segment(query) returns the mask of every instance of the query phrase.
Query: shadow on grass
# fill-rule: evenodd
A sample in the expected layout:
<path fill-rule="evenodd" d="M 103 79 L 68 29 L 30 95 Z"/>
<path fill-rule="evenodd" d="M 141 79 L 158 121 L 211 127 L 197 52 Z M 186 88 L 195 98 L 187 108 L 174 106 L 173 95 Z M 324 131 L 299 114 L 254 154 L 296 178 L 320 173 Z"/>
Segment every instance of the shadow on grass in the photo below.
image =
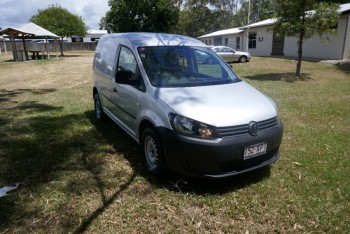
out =
<path fill-rule="evenodd" d="M 260 74 L 249 76 L 245 76 L 243 77 L 250 80 L 263 81 L 282 81 L 286 82 L 291 83 L 298 81 L 307 81 L 314 80 L 311 75 L 312 74 L 306 73 L 302 73 L 300 77 L 296 76 L 295 73 L 270 73 L 266 74 Z"/>
<path fill-rule="evenodd" d="M 239 190 L 269 178 L 270 176 L 271 166 L 267 166 L 262 168 L 249 172 L 235 176 L 221 179 L 203 179 L 186 177 L 179 175 L 173 174 L 168 176 L 168 189 L 176 192 L 185 193 L 191 193 L 199 195 L 220 195 Z"/>
<path fill-rule="evenodd" d="M 265 167 L 257 170 L 240 175 L 224 179 L 201 179 L 184 176 L 171 172 L 164 176 L 158 177 L 149 174 L 142 162 L 142 153 L 140 147 L 120 128 L 115 124 L 112 120 L 108 119 L 103 122 L 96 122 L 93 111 L 85 113 L 91 122 L 106 140 L 117 150 L 121 150 L 124 152 L 124 156 L 133 168 L 134 173 L 138 174 L 154 185 L 160 188 L 167 188 L 168 190 L 183 193 L 192 193 L 201 195 L 204 194 L 222 194 L 234 191 L 259 182 L 269 177 L 270 175 L 270 166 Z"/>
<path fill-rule="evenodd" d="M 335 64 L 336 68 L 341 71 L 347 74 L 350 74 L 350 62 L 346 62 L 348 63 L 339 63 Z"/>
<path fill-rule="evenodd" d="M 28 101 L 0 110 L 0 187 L 17 183 L 21 183 L 21 187 L 8 196 L 0 198 L 0 230 L 12 230 L 27 224 L 35 219 L 44 220 L 36 223 L 36 228 L 48 230 L 51 218 L 45 219 L 46 214 L 38 205 L 40 198 L 48 196 L 44 191 L 52 193 L 60 193 L 64 192 L 66 196 L 72 195 L 77 196 L 88 191 L 97 191 L 101 198 L 102 205 L 88 217 L 79 224 L 79 212 L 72 208 L 73 204 L 60 204 L 64 209 L 64 214 L 59 214 L 59 224 L 56 231 L 69 232 L 73 230 L 77 233 L 85 231 L 89 226 L 123 191 L 129 187 L 135 177 L 134 173 L 127 172 L 120 169 L 120 173 L 115 173 L 116 188 L 112 195 L 106 196 L 105 177 L 100 175 L 106 162 L 100 156 L 100 149 L 95 142 L 103 141 L 95 128 L 91 128 L 91 124 L 84 114 L 60 115 L 62 108 L 35 102 Z M 132 163 L 132 158 L 137 155 L 138 150 L 130 149 L 129 145 L 131 141 L 120 131 L 109 131 L 110 124 L 102 124 L 101 128 L 106 132 L 111 134 L 110 138 L 120 143 L 121 147 L 116 147 L 115 153 L 125 155 Z M 2 91 L 2 97 L 6 102 L 15 103 L 14 98 L 24 92 L 23 90 Z M 63 184 L 68 183 L 63 191 L 58 187 L 53 186 L 52 182 L 61 180 L 66 179 Z M 44 90 L 25 90 L 37 94 L 44 94 Z M 88 182 L 81 173 L 89 175 Z M 65 174 L 73 175 L 65 178 Z M 34 196 L 34 200 L 27 197 Z M 63 197 L 61 203 L 66 201 Z"/>
<path fill-rule="evenodd" d="M 20 182 L 23 186 L 9 196 L 0 198 L 0 230 L 11 230 L 33 223 L 36 219 L 35 230 L 51 230 L 53 226 L 57 232 L 68 232 L 81 233 L 87 230 L 92 223 L 132 185 L 136 176 L 140 175 L 157 187 L 181 193 L 206 194 L 222 194 L 240 189 L 268 178 L 270 171 L 269 167 L 239 176 L 218 181 L 214 181 L 190 178 L 174 174 L 159 178 L 150 175 L 145 169 L 140 159 L 141 151 L 137 144 L 112 121 L 99 122 L 95 120 L 93 110 L 85 113 L 62 115 L 62 107 L 57 107 L 35 102 L 28 101 L 0 111 L 0 185 L 10 185 Z M 81 202 L 72 200 L 86 197 L 90 192 L 98 194 L 98 198 L 92 197 L 99 206 L 85 215 L 80 214 L 81 209 L 75 209 L 75 203 Z M 104 174 L 109 162 L 104 160 L 104 155 L 109 153 L 115 157 L 122 157 L 127 160 L 132 170 L 121 168 L 115 168 L 112 175 Z M 58 200 L 56 204 L 63 208 L 52 208 L 56 212 L 60 212 L 55 217 L 46 212 L 40 203 L 50 198 Z M 2 96 L 9 100 L 21 94 L 23 90 L 14 90 Z M 28 90 L 25 92 L 44 93 L 46 91 Z M 112 150 L 104 148 L 111 146 Z M 57 198 L 53 194 L 60 194 Z M 109 182 L 112 177 L 113 183 Z M 67 201 L 70 197 L 74 197 Z"/>
<path fill-rule="evenodd" d="M 12 99 L 18 96 L 27 92 L 33 94 L 38 95 L 50 93 L 56 91 L 56 89 L 20 89 L 12 90 L 0 89 L 0 104 L 4 102 L 8 102 L 12 101 Z M 34 107 L 33 109 L 35 109 Z"/>

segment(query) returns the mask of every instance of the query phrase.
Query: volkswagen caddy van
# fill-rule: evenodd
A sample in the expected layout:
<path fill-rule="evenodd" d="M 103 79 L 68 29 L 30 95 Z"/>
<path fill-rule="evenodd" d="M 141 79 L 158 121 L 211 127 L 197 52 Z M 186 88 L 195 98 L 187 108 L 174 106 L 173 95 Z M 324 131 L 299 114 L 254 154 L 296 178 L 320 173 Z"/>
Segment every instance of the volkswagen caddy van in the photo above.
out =
<path fill-rule="evenodd" d="M 278 116 L 276 104 L 267 96 L 240 79 L 226 62 L 203 43 L 193 38 L 178 35 L 151 33 L 122 33 L 105 35 L 98 42 L 93 62 L 93 95 L 96 119 L 109 117 L 139 144 L 143 151 L 145 165 L 151 173 L 159 175 L 169 170 L 189 176 L 212 178 L 219 178 L 231 176 L 266 166 L 278 160 L 283 131 L 281 122 Z"/>

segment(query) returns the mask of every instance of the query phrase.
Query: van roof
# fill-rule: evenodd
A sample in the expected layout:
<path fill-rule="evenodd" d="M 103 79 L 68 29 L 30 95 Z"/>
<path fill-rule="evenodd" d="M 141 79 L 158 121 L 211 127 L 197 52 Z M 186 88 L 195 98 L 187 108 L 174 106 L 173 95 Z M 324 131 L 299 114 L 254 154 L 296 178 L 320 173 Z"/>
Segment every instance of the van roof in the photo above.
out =
<path fill-rule="evenodd" d="M 123 38 L 127 40 L 135 47 L 150 46 L 206 46 L 205 44 L 198 40 L 190 37 L 179 35 L 160 33 L 138 33 L 134 32 L 136 33 L 117 33 L 105 35 L 102 37 Z"/>

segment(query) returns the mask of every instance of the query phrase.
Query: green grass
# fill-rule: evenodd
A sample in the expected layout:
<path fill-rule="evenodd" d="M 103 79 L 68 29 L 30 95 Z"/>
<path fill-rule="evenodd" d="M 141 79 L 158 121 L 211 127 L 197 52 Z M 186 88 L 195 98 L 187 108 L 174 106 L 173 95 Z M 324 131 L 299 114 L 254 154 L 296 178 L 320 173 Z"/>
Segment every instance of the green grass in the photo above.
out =
<path fill-rule="evenodd" d="M 255 58 L 249 63 L 232 65 L 241 78 L 273 98 L 278 105 L 280 116 L 284 125 L 284 135 L 281 150 L 281 159 L 270 167 L 227 179 L 217 181 L 194 179 L 172 174 L 162 178 L 151 177 L 141 164 L 139 147 L 119 128 L 111 121 L 95 122 L 91 92 L 91 69 L 92 53 L 76 52 L 74 56 L 43 62 L 15 63 L 0 61 L 0 187 L 21 182 L 21 187 L 0 200 L 0 233 L 66 233 L 70 232 L 107 233 L 179 233 L 286 232 L 347 233 L 350 228 L 350 64 L 333 65 L 313 62 L 302 62 L 302 80 L 294 76 L 296 61 L 272 58 Z"/>

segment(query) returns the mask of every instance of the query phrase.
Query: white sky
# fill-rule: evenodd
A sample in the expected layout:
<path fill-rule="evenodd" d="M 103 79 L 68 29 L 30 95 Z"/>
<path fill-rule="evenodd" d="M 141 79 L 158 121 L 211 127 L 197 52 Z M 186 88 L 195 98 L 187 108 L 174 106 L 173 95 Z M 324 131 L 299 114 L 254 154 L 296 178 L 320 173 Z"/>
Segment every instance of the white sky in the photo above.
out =
<path fill-rule="evenodd" d="M 56 4 L 56 3 L 62 7 L 70 11 L 71 13 L 76 14 L 82 17 L 86 25 L 91 29 L 99 29 L 99 24 L 101 17 L 105 16 L 105 14 L 109 9 L 108 0 L 0 0 L 0 26 L 3 30 L 8 27 L 20 27 L 28 23 L 29 23 L 30 17 L 38 13 L 38 9 L 46 9 L 49 5 Z"/>

